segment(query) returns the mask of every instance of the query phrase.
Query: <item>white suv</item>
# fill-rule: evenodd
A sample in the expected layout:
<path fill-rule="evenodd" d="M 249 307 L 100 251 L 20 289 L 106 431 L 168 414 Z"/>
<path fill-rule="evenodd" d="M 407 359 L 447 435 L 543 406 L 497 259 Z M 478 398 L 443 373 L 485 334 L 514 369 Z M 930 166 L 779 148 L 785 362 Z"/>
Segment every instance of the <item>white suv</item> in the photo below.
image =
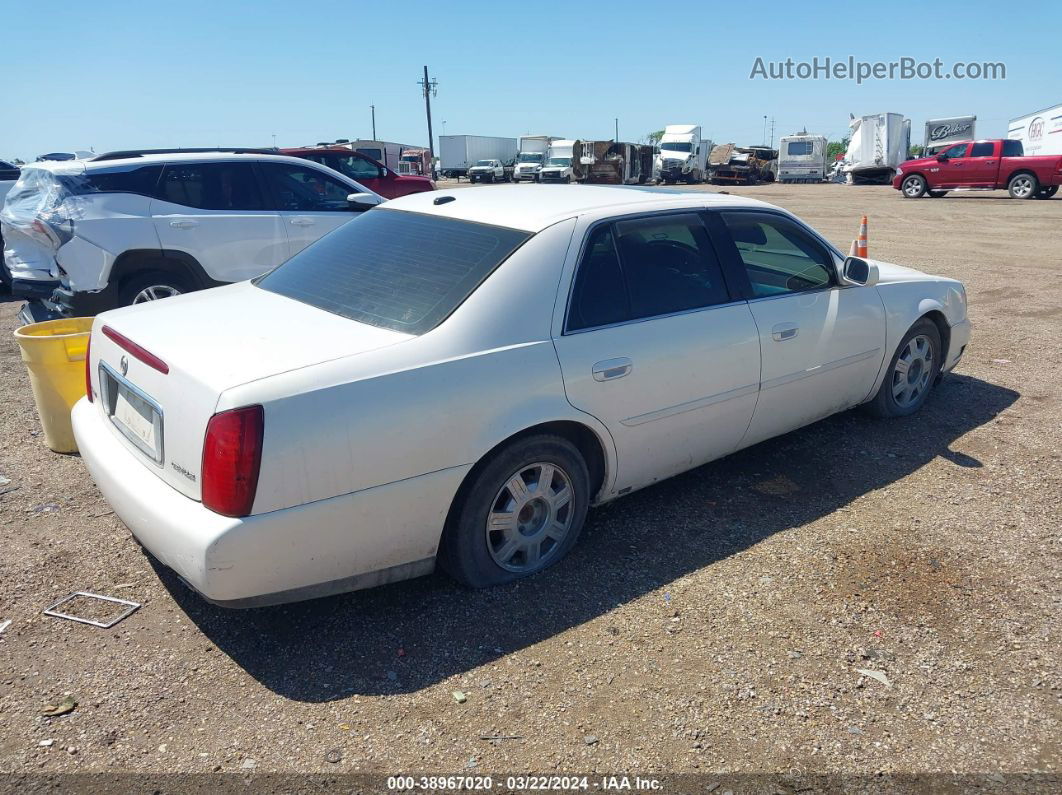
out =
<path fill-rule="evenodd" d="M 318 163 L 254 150 L 210 151 L 120 151 L 90 159 L 25 165 L 0 214 L 5 259 L 15 295 L 30 298 L 52 298 L 66 315 L 93 315 L 104 310 L 252 278 L 276 266 L 353 216 L 385 200 L 355 181 Z"/>

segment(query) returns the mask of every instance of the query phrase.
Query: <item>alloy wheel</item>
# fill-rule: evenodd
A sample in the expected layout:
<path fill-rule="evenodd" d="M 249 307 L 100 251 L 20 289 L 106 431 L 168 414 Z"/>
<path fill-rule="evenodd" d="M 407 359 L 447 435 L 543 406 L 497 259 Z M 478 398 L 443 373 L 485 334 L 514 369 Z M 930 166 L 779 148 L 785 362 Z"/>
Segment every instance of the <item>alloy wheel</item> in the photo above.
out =
<path fill-rule="evenodd" d="M 133 299 L 132 303 L 137 304 L 175 296 L 181 294 L 180 290 L 168 285 L 153 285 L 144 288 L 137 293 Z"/>
<path fill-rule="evenodd" d="M 571 528 L 574 515 L 572 502 L 573 492 L 570 476 L 560 467 L 552 463 L 538 462 L 526 466 L 511 475 L 498 492 L 488 513 L 485 531 L 488 550 L 494 562 L 503 569 L 524 574 L 547 566 L 560 549 Z"/>
<path fill-rule="evenodd" d="M 919 335 L 910 339 L 897 359 L 894 367 L 892 386 L 893 396 L 898 406 L 908 408 L 920 400 L 928 389 L 934 368 L 934 356 L 932 343 L 926 335 Z"/>

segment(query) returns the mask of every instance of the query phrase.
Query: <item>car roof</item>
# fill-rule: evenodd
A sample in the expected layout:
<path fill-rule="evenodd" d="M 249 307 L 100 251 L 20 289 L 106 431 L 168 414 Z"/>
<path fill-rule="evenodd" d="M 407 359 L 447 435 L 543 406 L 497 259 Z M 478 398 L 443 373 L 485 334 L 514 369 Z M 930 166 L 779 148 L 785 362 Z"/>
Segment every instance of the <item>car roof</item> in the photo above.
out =
<path fill-rule="evenodd" d="M 76 164 L 79 171 L 83 169 L 93 171 L 101 169 L 110 169 L 130 165 L 145 165 L 157 163 L 182 163 L 236 161 L 272 161 L 294 163 L 305 165 L 309 162 L 313 166 L 320 168 L 327 168 L 302 158 L 276 153 L 258 152 L 188 151 L 159 153 L 149 152 L 132 156 L 100 160 L 48 161 L 31 164 L 35 167 L 61 172 L 68 171 L 70 166 Z"/>
<path fill-rule="evenodd" d="M 417 193 L 392 200 L 378 209 L 404 210 L 536 232 L 567 218 L 586 215 L 606 217 L 658 210 L 716 206 L 753 207 L 772 207 L 758 200 L 706 191 L 697 192 L 638 186 L 582 185 L 503 185 L 450 191 L 440 190 Z"/>

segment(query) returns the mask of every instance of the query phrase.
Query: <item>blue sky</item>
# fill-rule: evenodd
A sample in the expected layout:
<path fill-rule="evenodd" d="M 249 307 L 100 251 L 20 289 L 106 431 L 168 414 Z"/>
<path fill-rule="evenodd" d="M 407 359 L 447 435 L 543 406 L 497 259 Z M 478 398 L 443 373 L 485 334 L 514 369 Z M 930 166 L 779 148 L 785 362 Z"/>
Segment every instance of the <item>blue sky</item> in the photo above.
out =
<path fill-rule="evenodd" d="M 458 2 L 299 3 L 180 0 L 176 2 L 44 4 L 8 0 L 4 5 L 3 93 L 0 156 L 30 158 L 51 150 L 228 145 L 289 145 L 371 136 L 369 105 L 376 104 L 378 138 L 414 144 L 427 143 L 424 104 L 416 82 L 425 63 L 440 84 L 433 106 L 435 133 L 472 134 L 516 136 L 530 132 L 585 138 L 611 138 L 617 116 L 622 140 L 636 140 L 668 123 L 699 123 L 715 142 L 759 143 L 764 115 L 775 119 L 775 137 L 802 129 L 836 138 L 846 134 L 848 116 L 895 110 L 911 118 L 917 143 L 924 119 L 976 113 L 979 137 L 1004 136 L 1008 118 L 1062 102 L 1062 2 L 968 2 L 937 7 L 932 3 L 774 3 L 743 4 L 615 2 L 573 3 Z M 954 61 L 1003 61 L 1008 69 L 1006 80 L 765 81 L 748 79 L 757 56 L 769 61 L 848 58 L 870 61 L 940 58 L 948 69 Z"/>

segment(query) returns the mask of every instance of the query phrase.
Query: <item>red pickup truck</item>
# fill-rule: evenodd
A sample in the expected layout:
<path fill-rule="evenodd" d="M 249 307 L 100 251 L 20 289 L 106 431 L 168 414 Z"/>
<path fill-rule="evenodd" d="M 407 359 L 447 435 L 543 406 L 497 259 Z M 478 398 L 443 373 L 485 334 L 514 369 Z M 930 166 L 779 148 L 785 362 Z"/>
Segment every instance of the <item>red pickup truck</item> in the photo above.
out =
<path fill-rule="evenodd" d="M 1062 180 L 1062 155 L 1024 156 L 1021 140 L 997 139 L 956 143 L 934 156 L 905 161 L 897 171 L 891 184 L 906 198 L 919 198 L 925 195 L 935 198 L 945 195 L 950 189 L 1007 189 L 1013 199 L 1049 199 L 1057 193 Z"/>
<path fill-rule="evenodd" d="M 285 148 L 278 150 L 282 154 L 307 159 L 329 167 L 360 183 L 367 188 L 389 199 L 414 193 L 434 190 L 435 186 L 429 176 L 405 175 L 398 174 L 369 157 L 363 154 L 344 147 L 303 147 L 301 148 Z"/>

